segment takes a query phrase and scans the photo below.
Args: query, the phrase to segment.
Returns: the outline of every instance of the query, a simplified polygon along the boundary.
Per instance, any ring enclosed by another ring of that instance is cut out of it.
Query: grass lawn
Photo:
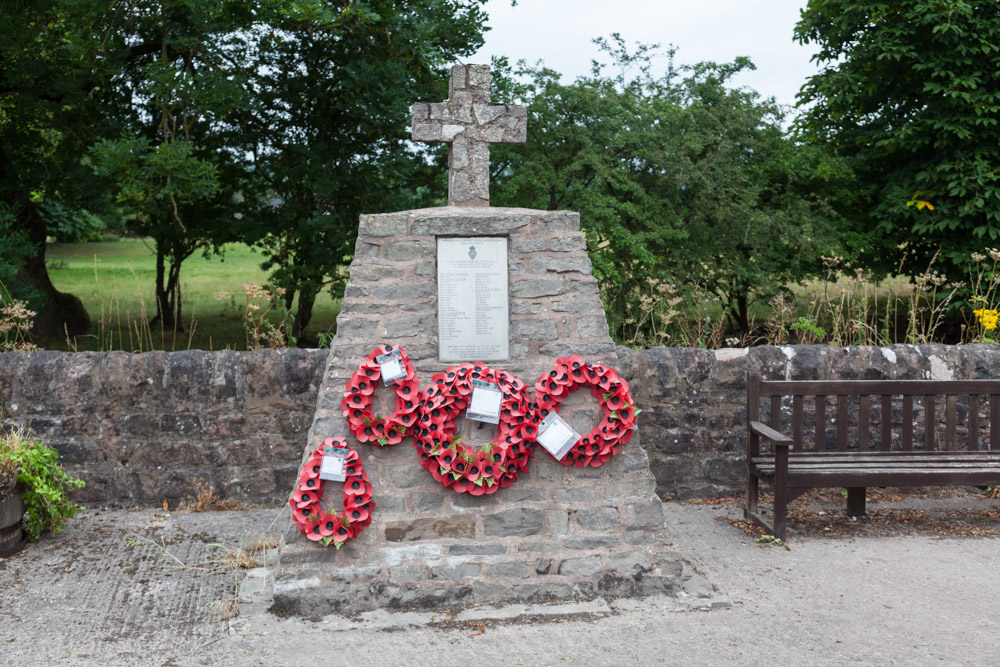
[[[247,349],[243,323],[246,301],[241,285],[252,282],[263,286],[268,275],[259,268],[263,256],[242,244],[226,245],[223,256],[204,257],[197,253],[184,262],[181,271],[181,292],[184,331],[175,332],[149,328],[146,324],[155,313],[154,287],[155,255],[142,239],[129,238],[118,241],[75,244],[48,244],[46,252],[49,275],[56,288],[81,298],[93,321],[90,332],[73,340],[35,341],[48,349],[147,351],[151,349]],[[333,330],[340,303],[324,292],[317,299],[306,335],[312,338]]]

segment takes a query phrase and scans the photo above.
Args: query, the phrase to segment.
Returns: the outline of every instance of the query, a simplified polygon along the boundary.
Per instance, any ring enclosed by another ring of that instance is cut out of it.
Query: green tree
[[[635,337],[626,332],[630,309],[649,288],[649,283],[685,285],[688,293],[719,300],[734,329],[748,330],[751,303],[771,296],[784,284],[819,271],[819,253],[831,251],[835,216],[815,194],[825,181],[842,175],[820,151],[801,149],[782,132],[782,113],[772,100],[762,100],[753,91],[726,87],[732,75],[752,65],[745,58],[724,66],[706,62],[692,67],[674,67],[672,51],[663,76],[652,74],[656,47],[640,46],[631,54],[617,34],[611,42],[597,41],[612,61],[609,67],[595,62],[591,76],[564,85],[550,69],[524,68],[517,75],[531,79],[520,91],[529,108],[529,133],[526,148],[498,148],[492,188],[494,203],[579,211],[588,246],[614,332],[622,340]]]
[[[110,18],[101,65],[115,74],[113,84],[100,91],[102,108],[120,129],[120,135],[95,142],[88,153],[88,164],[115,189],[116,199],[134,215],[133,230],[152,239],[156,256],[155,295],[158,322],[165,328],[182,328],[181,262],[199,250],[218,251],[223,243],[236,239],[240,196],[249,173],[238,148],[246,142],[235,116],[257,102],[249,85],[251,64],[249,55],[269,23],[289,15],[300,16],[303,5],[262,0],[162,0],[142,6],[128,6]]]
[[[292,335],[300,338],[310,320],[315,297],[326,287],[339,296],[347,276],[342,272],[354,249],[358,216],[365,212],[405,209],[434,203],[431,192],[443,196],[442,173],[428,168],[426,147],[409,144],[409,107],[415,101],[447,98],[448,63],[474,52],[482,44],[485,16],[480,8],[484,0],[372,0],[362,3],[346,3],[318,27],[286,19],[262,36],[257,45],[251,84],[259,103],[245,106],[239,125],[250,130],[244,152],[252,157],[256,188],[247,194],[248,208],[255,208],[244,220],[245,239],[262,247],[273,283],[285,289],[286,306],[291,310],[297,298]]]
[[[0,4],[0,217],[21,242],[14,245],[18,251],[4,255],[9,268],[15,266],[14,292],[28,295],[36,312],[34,332],[40,335],[82,334],[89,325],[89,317],[79,299],[54,289],[45,267],[46,223],[36,204],[41,199],[61,200],[73,206],[83,203],[93,210],[100,210],[106,202],[79,161],[85,146],[103,126],[99,115],[92,113],[93,91],[101,85],[100,75],[94,68],[102,13],[108,10],[107,3],[96,0],[11,0]]]
[[[1000,75],[1000,4],[987,2],[810,0],[794,32],[798,41],[820,47],[813,59],[825,67],[810,79],[798,95],[803,111],[797,122],[802,137],[815,145],[829,145],[848,159],[857,176],[857,196],[846,201],[845,210],[855,222],[854,238],[866,261],[887,270],[899,261],[900,252],[915,252],[924,262],[940,251],[940,267],[955,280],[963,280],[971,252],[1000,241]]]

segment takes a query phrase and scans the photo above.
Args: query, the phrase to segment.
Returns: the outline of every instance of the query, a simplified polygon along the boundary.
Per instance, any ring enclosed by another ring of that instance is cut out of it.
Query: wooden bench
[[[852,517],[865,515],[866,487],[948,486],[959,485],[985,486],[1000,483],[1000,380],[910,381],[762,381],[757,374],[747,376],[747,432],[746,449],[747,487],[745,516],[778,538],[785,539],[788,503],[812,488],[846,488],[848,513]],[[772,485],[774,492],[773,525],[758,513],[759,484],[762,480]],[[769,402],[768,423],[761,421],[761,400]],[[791,424],[783,426],[782,411],[790,404]],[[828,401],[836,406],[833,421],[827,418]],[[923,412],[922,425],[914,423],[915,407]],[[981,423],[980,411],[988,408],[988,427]],[[968,417],[960,428],[959,415],[964,412]],[[827,426],[837,434],[828,441]],[[943,407],[943,426],[937,419]],[[762,441],[771,447],[762,448]]]

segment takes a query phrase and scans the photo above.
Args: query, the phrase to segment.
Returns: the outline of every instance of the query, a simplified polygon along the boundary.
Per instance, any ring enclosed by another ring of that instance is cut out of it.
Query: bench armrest
[[[751,421],[749,425],[751,431],[757,435],[766,439],[777,445],[789,445],[793,442],[792,438],[779,432],[763,423],[756,421]]]

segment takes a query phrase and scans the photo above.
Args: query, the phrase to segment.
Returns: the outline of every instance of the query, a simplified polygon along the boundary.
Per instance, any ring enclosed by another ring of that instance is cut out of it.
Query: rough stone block
[[[377,327],[377,321],[373,320],[363,319],[357,316],[347,318],[342,316],[338,316],[338,326],[337,335],[346,338],[354,339],[373,340],[376,335]]]
[[[453,556],[475,556],[486,555],[490,556],[507,554],[508,550],[507,545],[500,543],[488,543],[478,542],[470,544],[454,544],[449,547],[449,554]]]
[[[595,497],[595,492],[593,487],[589,486],[576,486],[576,487],[557,489],[554,495],[555,500],[562,505],[568,505],[589,502],[593,501]]]
[[[623,540],[627,545],[648,545],[667,546],[671,544],[671,539],[668,530],[647,530],[636,529],[624,531]]]
[[[520,537],[541,534],[543,530],[544,514],[542,510],[518,509],[511,509],[482,517],[486,536],[511,537]]]
[[[451,586],[443,588],[431,588],[401,589],[397,587],[389,587],[379,592],[377,599],[379,605],[389,609],[415,609],[438,610],[459,607],[472,595],[473,590],[471,586]]]
[[[557,536],[568,534],[568,512],[560,510],[547,510],[546,512],[548,519],[550,531],[552,535]]]
[[[489,566],[487,570],[487,576],[492,577],[508,579],[523,579],[531,576],[534,572],[534,568],[532,564],[521,561],[510,561]]]
[[[537,257],[530,260],[530,267],[533,274],[577,272],[587,274],[591,274],[592,268],[590,259],[585,255],[574,257]]]
[[[407,511],[406,502],[406,498],[402,496],[376,495],[376,511],[381,514],[394,513],[403,513]]]
[[[551,569],[553,563],[552,559],[546,558],[536,559],[535,569],[535,573],[540,575],[549,573]]]
[[[387,318],[383,331],[383,337],[389,339],[420,336],[427,337],[435,335],[436,331],[436,316],[432,314],[397,316]]]
[[[456,516],[437,519],[433,518],[416,519],[411,521],[399,522],[387,522],[385,529],[385,539],[390,542],[403,542],[423,540],[432,540],[436,538],[475,538],[475,518],[470,516]]]
[[[589,316],[582,316],[577,319],[577,326],[579,335],[582,339],[597,338],[605,338],[609,336],[608,326],[604,314]]]
[[[653,569],[653,565],[652,560],[648,552],[644,551],[615,552],[608,556],[609,566],[616,571],[628,572],[635,574],[639,572],[647,572]]]
[[[386,280],[395,280],[401,278],[404,272],[402,268],[398,266],[372,263],[353,263],[350,269],[350,279],[359,282],[374,282]]]
[[[579,536],[566,538],[565,545],[568,549],[578,550],[583,550],[612,548],[619,545],[619,538],[612,536],[603,535],[601,536]]]
[[[416,215],[412,227],[412,234],[419,236],[501,235],[526,226],[530,223],[530,218],[522,214],[503,213],[498,209],[480,209],[465,207],[453,207],[455,211],[436,212],[432,215]]]
[[[558,570],[558,574],[566,576],[592,576],[604,570],[600,556],[588,556],[581,558],[576,558],[564,559],[560,564]]]
[[[514,320],[512,323],[512,337],[523,340],[542,341],[554,340],[558,338],[558,332],[555,322],[548,320]]]
[[[443,504],[445,495],[438,493],[419,493],[414,495],[414,501],[415,507],[418,512],[428,512],[438,510]],[[379,506],[381,509],[381,502]]]
[[[662,526],[664,522],[662,503],[658,500],[648,501],[630,504],[627,508],[627,525],[631,527],[651,527]]]
[[[563,281],[554,279],[525,279],[512,281],[510,287],[512,296],[519,298],[527,298],[531,299],[546,296],[550,296],[560,294],[563,290]]]
[[[564,600],[581,596],[586,596],[588,592],[586,584],[575,584],[551,582],[541,583],[532,582],[515,585],[512,589],[512,594],[520,600],[528,602],[546,602],[556,600]]]
[[[473,585],[473,597],[479,602],[495,602],[499,600],[505,600],[508,596],[508,592],[506,587],[500,584],[486,583],[477,580]]]
[[[477,563],[463,563],[455,565],[431,567],[431,577],[435,579],[447,579],[456,582],[465,577],[478,577],[482,569],[481,565]]]
[[[618,509],[613,507],[596,507],[578,510],[574,514],[575,518],[582,529],[589,531],[598,531],[605,532],[617,527],[620,523],[620,514]]]
[[[514,504],[522,502],[540,502],[546,499],[546,495],[542,489],[536,488],[528,488],[524,485],[519,486],[516,484],[504,491],[503,502],[507,504]]]
[[[365,215],[360,216],[360,222],[358,234],[359,237],[367,236],[376,237],[405,236],[407,232],[408,212]]]
[[[550,308],[554,312],[581,313],[594,311],[600,309],[601,305],[598,299],[572,299],[574,300],[557,301],[552,304]]]
[[[603,496],[605,500],[614,501],[633,498],[647,500],[655,490],[655,481],[651,478],[643,479],[609,482],[603,486]]]
[[[430,240],[412,240],[410,241],[402,241],[391,243],[387,246],[386,253],[386,257],[393,261],[409,261],[417,259],[433,258],[435,254],[435,242]]]
[[[440,544],[416,544],[412,545],[384,547],[367,552],[363,557],[365,563],[378,563],[391,567],[410,560],[423,560],[444,557],[445,547]]]
[[[400,565],[395,565],[389,568],[389,582],[395,584],[407,584],[419,581],[424,581],[427,577],[427,573],[423,565],[415,563]]]
[[[411,301],[429,298],[436,297],[436,287],[432,282],[420,283],[396,285],[385,285],[372,288],[372,299],[384,301]],[[340,332],[338,328],[337,336],[339,337]]]
[[[546,243],[545,239],[512,238],[511,243],[511,251],[515,254],[524,254],[542,251],[546,249]]]
[[[554,553],[558,550],[555,542],[523,542],[517,545],[518,553],[546,553],[544,554]]]
[[[426,483],[433,478],[417,463],[411,464],[394,464],[386,466],[387,475],[391,483],[398,488],[411,488]]]
[[[549,242],[549,248],[554,251],[579,251],[586,250],[586,241],[582,233],[578,234],[568,234],[565,236],[551,238]]]

